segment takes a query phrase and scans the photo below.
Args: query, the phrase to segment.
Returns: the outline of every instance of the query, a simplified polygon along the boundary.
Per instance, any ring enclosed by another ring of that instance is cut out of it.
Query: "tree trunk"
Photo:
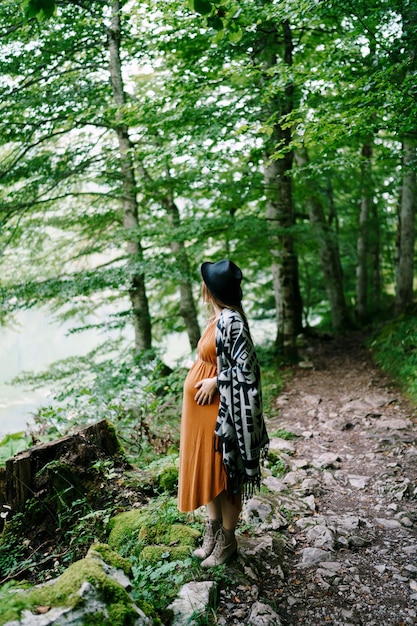
[[[373,192],[373,187],[371,177],[371,169],[372,147],[371,142],[366,142],[363,146],[362,150],[361,171],[361,194],[359,216],[359,226],[357,242],[356,294],[356,313],[359,321],[363,323],[366,319],[368,311],[368,285],[369,247],[370,235],[369,231],[370,225],[370,217],[372,214]]]
[[[14,512],[21,509],[28,499],[54,488],[52,484],[45,484],[46,478],[46,469],[55,462],[61,465],[56,469],[63,475],[73,474],[72,486],[76,485],[77,481],[91,482],[91,464],[101,458],[112,458],[116,455],[122,455],[122,450],[114,429],[107,421],[103,420],[87,427],[72,435],[65,436],[58,440],[39,444],[20,453],[6,461],[6,465],[2,482],[5,488],[0,493],[0,505],[6,504],[10,506]]]
[[[171,243],[171,248],[181,273],[181,278],[179,282],[180,298],[180,313],[185,323],[190,345],[192,350],[196,348],[201,334],[198,322],[197,312],[192,291],[192,287],[190,279],[190,268],[187,254],[183,239],[175,239],[175,231],[177,231],[180,224],[180,217],[177,205],[172,199],[167,198],[166,205],[168,212],[169,221],[173,231],[173,237]]]
[[[295,252],[292,229],[295,223],[293,207],[291,170],[293,165],[293,152],[291,148],[291,128],[282,126],[282,117],[291,112],[293,105],[293,84],[289,83],[281,96],[276,96],[263,112],[263,116],[268,118],[272,113],[277,120],[273,126],[272,140],[266,147],[264,177],[266,200],[266,217],[269,230],[270,251],[272,262],[271,266],[277,315],[277,344],[283,351],[285,356],[292,359],[297,356],[296,338],[302,327],[302,306],[298,276],[298,260]],[[262,56],[265,71],[276,65],[280,45],[276,24],[266,24],[264,28]],[[282,53],[285,64],[291,66],[293,45],[289,23],[284,21],[282,25],[283,41]],[[282,151],[278,159],[271,157],[278,148]]]
[[[397,315],[402,313],[413,303],[414,252],[415,242],[416,198],[416,177],[415,164],[417,156],[416,145],[414,138],[406,137],[403,142],[403,167],[401,197],[400,203],[399,216],[397,262],[396,289],[395,310]]]
[[[318,194],[312,190],[306,199],[309,210],[309,218],[318,246],[319,259],[323,275],[326,292],[329,302],[333,327],[337,332],[350,326],[349,312],[346,303],[343,287],[343,275],[336,232],[332,231],[330,224],[326,219],[322,200]],[[309,158],[306,149],[297,152],[296,158],[299,165],[304,166],[309,162]]]
[[[129,128],[121,121],[114,127],[118,138],[123,199],[123,223],[128,237],[127,244],[129,259],[129,266],[127,270],[130,275],[130,282],[129,295],[132,307],[135,335],[135,349],[137,353],[151,349],[152,345],[151,320],[145,285],[145,278],[143,270],[143,253],[140,238],[135,172],[133,158],[133,147],[129,135]],[[110,60],[110,70],[111,84],[114,102],[119,109],[116,115],[116,120],[122,120],[122,109],[126,101],[122,76],[120,52],[121,33],[120,20],[120,4],[118,0],[113,0],[111,4],[112,15],[111,26],[108,32],[108,45]]]

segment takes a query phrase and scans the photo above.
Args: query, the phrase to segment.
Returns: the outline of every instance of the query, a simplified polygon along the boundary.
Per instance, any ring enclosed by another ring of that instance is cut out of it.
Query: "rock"
[[[305,492],[312,495],[317,495],[321,490],[321,485],[319,481],[313,478],[307,478],[302,481],[301,485],[301,489]]]
[[[296,450],[294,443],[285,439],[275,437],[271,438],[269,446],[269,453],[275,456],[279,456],[280,452],[284,451],[290,454],[294,454]]]
[[[280,513],[279,508],[275,500],[262,495],[256,495],[246,502],[242,511],[242,521],[258,527],[264,531],[273,530],[277,530],[288,526],[288,522],[283,514]]]
[[[217,584],[213,581],[192,581],[182,587],[176,599],[169,605],[168,609],[173,612],[173,619],[170,626],[192,626],[199,623],[199,618],[211,608],[215,608],[215,597],[217,589]]]
[[[303,499],[303,500],[307,505],[310,510],[314,513],[316,509],[315,499],[314,495],[310,495],[304,498]]]
[[[313,467],[320,469],[331,468],[336,468],[340,467],[340,459],[339,455],[334,453],[328,452],[329,453],[324,453],[317,457],[313,459],[312,463]]]
[[[280,618],[276,612],[268,605],[258,601],[252,605],[247,624],[250,626],[282,626],[282,622]]]
[[[319,548],[304,548],[302,551],[302,560],[300,565],[309,567],[307,566],[313,565],[327,561],[331,561],[332,557],[331,553],[326,551]]]
[[[379,420],[373,425],[379,430],[386,430],[390,431],[399,430],[405,430],[409,428],[411,424],[409,420],[405,419],[397,418],[386,419]]]
[[[16,592],[27,602],[27,608],[22,613],[20,620],[10,621],[3,626],[81,626],[89,621],[92,614],[97,619],[101,616],[103,623],[115,611],[133,626],[152,626],[153,620],[145,615],[134,603],[126,588],[131,585],[125,573],[130,570],[130,562],[112,551],[109,547],[103,544],[97,544],[90,549],[85,559],[74,563],[57,579],[29,590],[20,590]],[[38,606],[49,609],[38,614],[33,612]]]
[[[288,488],[286,484],[280,479],[273,476],[268,476],[263,480],[263,484],[271,491],[278,493],[287,489]]]
[[[283,478],[282,481],[288,486],[294,486],[301,483],[302,481],[306,476],[306,472],[304,470],[301,470],[297,471],[291,471],[286,474]]]
[[[399,521],[392,519],[379,518],[375,518],[375,522],[380,526],[387,529],[396,529],[400,527],[401,527],[401,525]]]
[[[370,481],[370,477],[366,476],[350,475],[348,475],[348,480],[351,485],[359,489],[364,489],[369,482]]]
[[[334,548],[335,541],[334,540],[334,535],[329,528],[324,525],[318,525],[307,531],[306,536],[307,540],[309,544],[316,548],[322,548],[326,550],[330,550]]]

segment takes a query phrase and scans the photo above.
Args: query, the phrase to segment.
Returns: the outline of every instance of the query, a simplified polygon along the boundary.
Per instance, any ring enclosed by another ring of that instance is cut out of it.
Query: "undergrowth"
[[[417,333],[416,314],[414,312],[402,316],[389,322],[373,334],[368,343],[372,350],[375,361],[383,370],[390,374],[401,387],[405,394],[411,399],[414,404],[417,404]]]

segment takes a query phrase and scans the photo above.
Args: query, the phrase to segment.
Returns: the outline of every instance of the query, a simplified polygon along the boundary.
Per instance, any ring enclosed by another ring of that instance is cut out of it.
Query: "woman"
[[[198,357],[189,372],[184,384],[184,395],[181,425],[178,506],[181,511],[192,511],[206,504],[208,518],[202,547],[194,551],[204,568],[222,564],[237,552],[235,530],[241,510],[242,496],[249,496],[260,483],[260,460],[267,450],[269,441],[262,413],[262,400],[259,364],[242,307],[241,270],[231,260],[223,260],[216,263],[206,262],[201,265],[203,301],[211,305],[212,315],[198,345]]]

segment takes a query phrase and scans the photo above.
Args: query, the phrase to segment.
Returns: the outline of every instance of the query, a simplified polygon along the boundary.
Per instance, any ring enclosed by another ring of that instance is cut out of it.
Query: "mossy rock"
[[[189,526],[181,524],[173,524],[170,528],[169,536],[170,544],[174,543],[178,543],[183,546],[194,546],[201,533],[197,530]]]
[[[140,552],[140,560],[154,563],[165,559],[170,561],[175,560],[183,560],[190,556],[191,548],[195,545],[196,541],[200,535],[198,531],[190,527],[180,524],[174,524],[166,528],[164,534],[160,536],[160,541],[155,541],[151,546],[148,542]],[[141,536],[145,539],[145,534]],[[141,532],[145,529],[142,527]],[[147,538],[152,534],[151,532]]]
[[[170,546],[174,545],[193,546],[200,535],[198,531],[188,526],[182,524],[162,525],[156,526],[143,525],[140,530],[138,536],[139,541],[147,546],[158,544],[162,544]]]
[[[156,545],[148,545],[143,548],[140,554],[140,560],[152,563],[156,563],[163,560],[175,561],[180,560],[184,560],[190,556],[190,548],[187,546],[178,546]]]
[[[143,524],[144,516],[143,510],[133,509],[132,510],[121,513],[112,518],[109,522],[108,528],[110,532],[108,539],[108,543],[111,548],[121,554],[127,556],[133,552],[134,552],[134,547],[137,542],[138,532]]]
[[[107,544],[98,543],[100,544],[94,544],[88,549],[87,557],[97,557],[102,559],[106,563],[116,569],[122,570],[128,577],[131,573],[131,563],[129,559],[123,557],[119,554],[110,548],[111,547]]]
[[[10,594],[10,605],[6,596],[2,597],[2,623],[13,620],[18,620],[23,609],[32,610],[38,606],[44,606],[76,609],[85,606],[85,600],[79,592],[85,582],[89,583],[97,592],[100,599],[105,605],[109,615],[108,620],[101,616],[101,622],[97,621],[99,610],[94,614],[84,614],[83,621],[84,626],[97,624],[113,626],[128,626],[135,623],[138,617],[138,612],[129,594],[121,584],[108,576],[103,567],[102,561],[118,569],[127,570],[127,561],[102,544],[98,544],[91,548],[90,554],[85,558],[70,565],[67,570],[52,583],[28,590],[24,593],[17,591]]]

